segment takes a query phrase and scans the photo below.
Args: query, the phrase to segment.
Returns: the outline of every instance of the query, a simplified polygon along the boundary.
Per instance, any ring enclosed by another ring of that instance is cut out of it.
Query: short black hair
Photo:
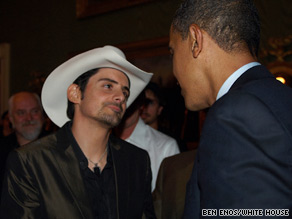
[[[247,48],[254,57],[257,57],[260,40],[260,23],[257,10],[252,0],[185,0],[176,12],[173,19],[172,24],[173,31],[178,31],[184,40],[188,35],[190,24],[196,24],[205,31],[213,38],[220,48],[228,52],[236,50],[240,50]]]
[[[81,99],[85,98],[84,97],[84,91],[86,87],[87,83],[88,85],[89,78],[96,74],[99,70],[99,68],[95,68],[95,69],[90,70],[80,75],[73,83],[74,84],[78,85],[79,88],[81,92]],[[68,100],[67,114],[68,118],[72,120],[74,116],[75,110],[74,105],[75,104]]]
[[[160,106],[165,106],[166,104],[165,97],[163,92],[161,88],[157,83],[153,82],[149,82],[145,88],[145,91],[148,90],[152,91],[155,96],[158,100]]]

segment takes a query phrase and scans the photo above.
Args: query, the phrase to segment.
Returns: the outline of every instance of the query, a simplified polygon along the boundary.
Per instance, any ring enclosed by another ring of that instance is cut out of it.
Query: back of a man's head
[[[255,57],[257,56],[260,38],[260,25],[258,13],[254,5],[252,0],[185,0],[175,14],[172,24],[173,30],[179,32],[184,40],[188,35],[190,24],[196,24],[210,35],[218,45],[221,48],[227,52],[247,50]]]

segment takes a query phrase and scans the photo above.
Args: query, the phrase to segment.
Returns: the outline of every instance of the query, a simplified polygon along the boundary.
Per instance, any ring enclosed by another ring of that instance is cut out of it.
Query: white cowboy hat
[[[69,119],[67,116],[67,89],[80,75],[90,70],[97,68],[113,68],[119,70],[127,75],[130,81],[130,95],[127,102],[127,107],[130,105],[149,82],[153,74],[143,71],[127,61],[123,52],[118,48],[111,46],[104,46],[104,47],[93,49],[78,55],[70,59],[55,69],[47,78],[43,86],[41,97],[43,107],[48,116],[54,123],[60,127],[64,125]]]

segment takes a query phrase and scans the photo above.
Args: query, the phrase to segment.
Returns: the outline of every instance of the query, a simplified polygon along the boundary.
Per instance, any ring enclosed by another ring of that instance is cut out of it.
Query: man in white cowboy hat
[[[126,109],[151,79],[152,74],[142,71],[127,61],[121,50],[111,46],[105,46],[84,53],[72,58],[54,70],[47,79],[42,89],[42,101],[45,111],[53,122],[62,128],[53,134],[29,144],[25,148],[16,150],[11,153],[8,159],[1,206],[1,218],[118,218],[122,219],[141,218],[143,214],[148,218],[155,218],[151,194],[151,172],[149,156],[147,152],[111,135],[111,129],[119,123],[123,116]]]

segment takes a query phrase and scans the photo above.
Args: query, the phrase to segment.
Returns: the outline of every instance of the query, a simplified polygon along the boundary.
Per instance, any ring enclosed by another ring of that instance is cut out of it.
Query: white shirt
[[[143,120],[140,118],[133,132],[129,138],[125,139],[126,141],[135,145],[138,147],[143,149],[147,151],[150,157],[152,173],[152,191],[154,190],[159,169],[161,163],[164,158],[180,153],[178,145],[175,139],[160,132],[145,124]]]
[[[227,79],[223,84],[220,89],[217,95],[216,101],[217,100],[227,93],[236,80],[244,73],[249,69],[255,66],[260,65],[260,63],[256,62],[252,62],[243,66],[230,75]]]

